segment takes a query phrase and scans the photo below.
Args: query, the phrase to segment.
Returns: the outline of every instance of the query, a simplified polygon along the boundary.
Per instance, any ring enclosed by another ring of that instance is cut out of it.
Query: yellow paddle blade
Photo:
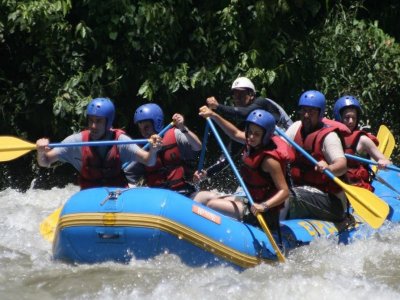
[[[0,160],[1,162],[8,161],[15,159],[21,156],[34,149],[36,149],[36,145],[18,138],[13,137],[9,136],[0,136]]]
[[[261,213],[257,213],[257,218],[262,228],[266,234],[269,240],[275,251],[279,262],[285,262],[285,258],[283,254],[281,252],[272,235],[268,228],[267,224],[266,224],[264,219]]]
[[[44,239],[50,242],[53,242],[55,234],[56,229],[60,215],[62,208],[63,207],[61,207],[57,209],[52,213],[45,219],[44,219],[40,225],[40,233]]]
[[[342,187],[346,194],[347,198],[357,214],[367,223],[373,228],[376,229],[380,227],[386,219],[386,218],[389,213],[389,208],[388,204],[367,189],[346,184],[338,178],[336,176],[333,180],[340,186]]]
[[[390,158],[390,157],[395,146],[395,140],[393,135],[389,129],[384,125],[381,125],[378,132],[377,137],[377,138],[379,142],[378,149],[384,154],[386,158]]]

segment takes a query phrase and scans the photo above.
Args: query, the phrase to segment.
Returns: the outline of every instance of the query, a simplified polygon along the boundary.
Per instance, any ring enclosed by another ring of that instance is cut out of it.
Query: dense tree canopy
[[[118,111],[116,126],[129,128],[134,109],[146,101],[158,102],[170,115],[178,108],[191,123],[198,124],[197,110],[207,96],[214,95],[229,104],[230,84],[238,75],[246,75],[253,80],[260,94],[275,99],[291,114],[296,110],[296,101],[303,90],[318,89],[326,94],[330,105],[342,94],[352,94],[361,100],[364,110],[363,123],[371,126],[372,133],[383,123],[387,124],[399,141],[400,123],[396,117],[400,75],[400,46],[396,43],[400,5],[395,1],[365,1],[353,6],[352,1],[282,0],[257,1],[243,0],[219,1],[171,0],[149,1],[110,0],[106,1],[84,0],[0,0],[0,131],[2,135],[16,135],[33,141],[42,136],[48,136],[56,142],[85,125],[84,109],[92,97],[104,96],[113,99]],[[197,133],[202,134],[202,127],[197,126]]]

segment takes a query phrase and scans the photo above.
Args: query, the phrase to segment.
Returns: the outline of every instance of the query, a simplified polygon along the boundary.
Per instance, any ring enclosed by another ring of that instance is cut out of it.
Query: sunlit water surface
[[[166,254],[149,261],[132,260],[128,265],[109,263],[93,265],[69,265],[52,260],[51,244],[43,240],[39,232],[39,223],[73,194],[78,191],[76,186],[70,185],[62,189],[42,190],[31,189],[23,193],[8,188],[0,193],[0,299],[193,299],[378,299],[400,299],[400,225],[387,224],[370,238],[359,240],[347,246],[337,244],[332,240],[320,239],[307,246],[291,252],[285,264],[262,265],[241,272],[229,266],[206,268],[192,268],[181,263],[178,257]]]

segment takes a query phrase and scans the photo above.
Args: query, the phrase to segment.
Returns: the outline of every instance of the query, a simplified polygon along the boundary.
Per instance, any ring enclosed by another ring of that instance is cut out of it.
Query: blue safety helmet
[[[90,116],[105,117],[107,121],[106,124],[106,130],[109,130],[112,126],[113,120],[114,122],[115,113],[115,109],[114,105],[110,99],[106,98],[96,98],[91,100],[87,107],[87,116]]]
[[[350,95],[346,95],[340,98],[335,102],[333,111],[334,113],[334,117],[336,121],[342,122],[342,118],[341,114],[344,108],[353,107],[357,110],[357,119],[358,121],[361,116],[362,112],[361,106],[358,100],[353,96]]]
[[[257,109],[253,111],[247,116],[246,123],[246,131],[247,133],[247,128],[249,123],[252,123],[261,127],[265,130],[262,142],[264,146],[268,144],[273,133],[275,129],[276,121],[275,123],[275,118],[268,112],[264,110],[258,109]]]
[[[153,126],[156,133],[158,133],[162,130],[164,122],[164,115],[162,109],[156,104],[152,103],[148,103],[141,106],[136,109],[133,119],[135,124],[142,121],[149,120],[153,122]]]
[[[318,108],[320,111],[319,119],[321,120],[324,117],[326,104],[325,96],[320,92],[315,90],[311,90],[304,92],[300,97],[298,105],[299,107],[304,106],[308,106]]]

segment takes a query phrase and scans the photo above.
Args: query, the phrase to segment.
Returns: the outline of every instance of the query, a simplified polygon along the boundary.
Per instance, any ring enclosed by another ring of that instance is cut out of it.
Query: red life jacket
[[[295,161],[291,166],[291,175],[295,185],[299,186],[306,185],[312,186],[317,188],[324,192],[335,194],[343,190],[336,183],[324,174],[314,170],[315,165],[298,151],[296,151],[296,157]],[[295,136],[294,141],[301,147],[318,161],[325,160],[322,150],[324,140],[329,133],[333,132],[337,132],[341,129],[334,126],[329,126],[324,123],[323,127],[307,135],[304,141],[301,133],[302,127],[300,127]]]
[[[368,190],[373,191],[374,189],[371,184],[371,178],[369,170],[367,165],[352,159],[348,159],[347,164],[348,170],[346,176],[347,176],[347,180],[350,184],[368,189]],[[361,136],[365,135],[373,141],[377,146],[379,143],[377,138],[369,133],[360,130],[356,130],[349,134],[344,136],[344,150],[346,154],[354,155],[357,153],[356,149]]]
[[[178,190],[187,184],[184,177],[185,173],[184,162],[181,158],[181,155],[177,143],[175,135],[175,128],[170,128],[165,134],[163,138],[163,147],[157,154],[157,160],[155,165],[151,167],[146,167],[146,174],[145,174],[147,185],[151,187],[161,187],[174,190]]]
[[[120,156],[117,145],[112,145],[109,150],[104,160],[97,152],[97,147],[82,146],[82,166],[79,178],[79,184],[82,189],[104,186],[121,187],[125,187],[129,186],[121,168]],[[124,133],[122,130],[116,129],[112,129],[114,136],[114,140],[118,140],[119,136]],[[85,142],[89,141],[89,130],[82,131],[82,141]]]
[[[261,165],[265,157],[269,156],[277,160],[280,163],[284,176],[286,173],[287,164],[294,161],[295,155],[293,149],[279,137],[273,136],[271,139],[271,145],[254,152],[249,154],[245,149],[242,156],[243,165],[240,172],[247,187],[255,203],[260,203],[274,195],[277,191],[276,187],[269,173],[264,172]],[[283,205],[272,208],[278,210],[283,207]]]

